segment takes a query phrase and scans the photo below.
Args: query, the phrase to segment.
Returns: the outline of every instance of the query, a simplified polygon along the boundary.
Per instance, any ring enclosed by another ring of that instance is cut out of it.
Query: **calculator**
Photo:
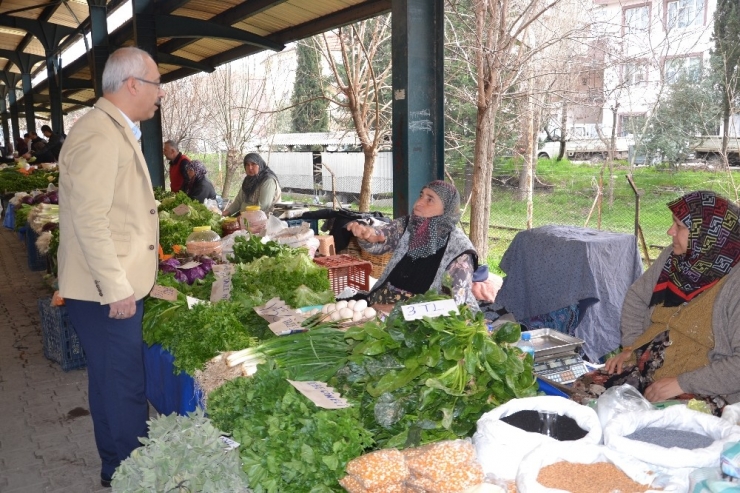
[[[568,384],[573,382],[581,376],[589,371],[581,357],[577,354],[566,355],[568,356],[555,357],[542,361],[536,361],[534,367],[534,371],[537,375],[542,376],[554,382],[562,384]]]

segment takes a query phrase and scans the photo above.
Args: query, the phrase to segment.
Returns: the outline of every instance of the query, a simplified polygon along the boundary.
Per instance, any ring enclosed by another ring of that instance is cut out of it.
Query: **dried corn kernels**
[[[365,489],[369,489],[401,483],[405,481],[409,475],[409,471],[404,461],[403,455],[397,449],[383,449],[366,454],[352,460],[347,464],[346,471],[351,476]]]

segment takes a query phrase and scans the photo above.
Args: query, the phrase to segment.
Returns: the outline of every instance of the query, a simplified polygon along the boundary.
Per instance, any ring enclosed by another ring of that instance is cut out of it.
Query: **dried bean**
[[[649,490],[649,486],[639,484],[632,480],[623,472],[611,463],[603,462],[588,464],[572,463],[563,461],[552,464],[542,468],[539,473],[536,481],[544,487],[559,489],[574,493],[610,493],[616,491],[623,493],[641,493]]]
[[[382,449],[361,456],[350,461],[347,465],[346,470],[363,488],[368,489],[376,488],[404,482],[409,475],[409,471],[405,464],[403,455],[397,449]]]
[[[708,447],[714,442],[713,438],[702,434],[688,431],[653,427],[644,427],[625,437],[629,439],[653,444],[667,448],[676,447],[691,450]]]

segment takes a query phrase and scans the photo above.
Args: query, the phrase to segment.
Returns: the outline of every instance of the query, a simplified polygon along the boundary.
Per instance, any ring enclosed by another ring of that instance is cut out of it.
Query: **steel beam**
[[[96,98],[102,97],[103,93],[102,86],[102,75],[105,64],[110,54],[109,39],[107,27],[107,8],[104,0],[88,0],[92,47],[92,59],[88,61],[93,77]]]

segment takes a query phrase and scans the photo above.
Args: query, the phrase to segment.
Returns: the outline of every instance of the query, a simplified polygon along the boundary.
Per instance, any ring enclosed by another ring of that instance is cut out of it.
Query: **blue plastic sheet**
[[[3,222],[3,226],[11,230],[15,228],[15,210],[13,204],[8,204],[5,212]]]
[[[149,347],[144,342],[144,359],[147,383],[146,388],[146,396],[158,413],[165,415],[175,413],[182,415],[192,412],[200,405],[201,399],[200,391],[196,387],[193,378],[185,372],[174,374],[174,356],[158,344]]]

